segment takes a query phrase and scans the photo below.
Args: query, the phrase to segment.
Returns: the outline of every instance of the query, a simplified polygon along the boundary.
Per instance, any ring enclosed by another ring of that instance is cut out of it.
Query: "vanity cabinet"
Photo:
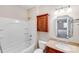
[[[45,53],[64,53],[64,52],[57,50],[53,48],[51,48],[47,46],[46,46],[44,50]]]

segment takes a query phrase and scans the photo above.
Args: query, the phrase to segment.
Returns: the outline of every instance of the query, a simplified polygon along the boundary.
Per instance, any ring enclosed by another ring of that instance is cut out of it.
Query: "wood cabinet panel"
[[[64,53],[64,52],[51,48],[46,46],[45,50],[43,51],[46,53]]]
[[[48,14],[43,14],[45,15],[41,15],[37,16],[37,31],[46,32],[48,32]]]

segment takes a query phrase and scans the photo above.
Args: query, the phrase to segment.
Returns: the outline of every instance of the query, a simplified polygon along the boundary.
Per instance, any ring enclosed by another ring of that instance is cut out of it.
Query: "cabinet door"
[[[48,14],[44,14],[44,15],[37,16],[37,31],[46,32],[48,32]]]
[[[46,47],[44,51],[46,53],[65,53],[63,52],[58,50],[48,47]]]

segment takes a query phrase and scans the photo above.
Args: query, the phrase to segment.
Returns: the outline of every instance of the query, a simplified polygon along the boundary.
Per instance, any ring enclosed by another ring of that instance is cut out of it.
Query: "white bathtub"
[[[26,46],[26,49],[22,50],[21,53],[33,53],[35,51],[36,47],[36,43],[35,43],[31,45],[27,48]]]
[[[30,32],[27,30],[28,26],[27,28],[28,24],[28,23],[24,21],[14,19],[8,18],[0,18],[0,45],[2,49],[3,53],[30,53],[34,52],[34,51],[36,47],[36,39],[31,37],[29,37],[28,33]],[[31,40],[30,41],[30,39],[31,39]]]
[[[3,53],[33,53],[35,51],[36,47],[36,42],[33,42],[30,46],[22,49],[21,47],[19,48],[15,48],[15,50],[11,49],[12,48],[5,50],[4,48],[4,51],[2,46]],[[17,49],[17,50],[16,51],[16,49]]]

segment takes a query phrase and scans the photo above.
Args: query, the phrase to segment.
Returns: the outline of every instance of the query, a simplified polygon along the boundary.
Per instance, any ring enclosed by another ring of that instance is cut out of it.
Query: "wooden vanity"
[[[47,53],[65,53],[63,52],[58,50],[50,47],[46,46],[44,52]]]
[[[65,53],[62,51],[57,49],[54,44],[52,40],[49,40],[46,45],[45,49],[44,50],[45,53]]]
[[[46,45],[45,49],[44,50],[45,53],[79,53],[79,46],[74,45],[66,43],[53,40],[49,40]],[[60,44],[61,44],[61,45],[60,46]],[[58,46],[57,47],[57,45],[58,45]]]

